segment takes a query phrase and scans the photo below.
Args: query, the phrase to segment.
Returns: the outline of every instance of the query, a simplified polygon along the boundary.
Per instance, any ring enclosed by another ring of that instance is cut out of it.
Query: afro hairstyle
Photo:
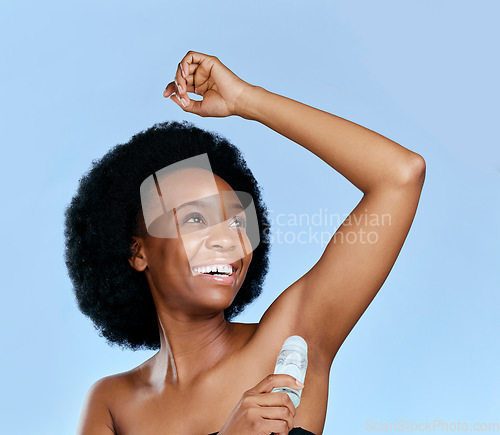
[[[80,311],[92,320],[94,326],[110,345],[118,345],[125,349],[137,350],[142,349],[159,350],[160,341],[156,310],[145,274],[134,269],[127,260],[133,256],[132,236],[147,236],[141,204],[140,185],[148,176],[169,165],[207,152],[213,172],[230,184],[235,191],[243,191],[251,194],[255,205],[259,227],[260,243],[255,250],[245,280],[231,305],[224,310],[224,318],[229,321],[260,295],[269,265],[269,233],[270,227],[267,210],[261,196],[261,189],[245,161],[240,150],[219,134],[203,130],[188,121],[167,121],[135,134],[127,143],[114,146],[100,160],[93,160],[91,168],[80,178],[77,192],[65,210],[65,261]]]

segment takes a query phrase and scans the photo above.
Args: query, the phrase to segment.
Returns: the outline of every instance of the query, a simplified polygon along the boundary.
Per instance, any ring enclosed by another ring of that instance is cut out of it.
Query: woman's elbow
[[[426,163],[423,157],[419,154],[412,152],[411,156],[402,166],[400,174],[400,183],[403,185],[413,186],[416,185],[423,185],[425,179],[426,171]]]

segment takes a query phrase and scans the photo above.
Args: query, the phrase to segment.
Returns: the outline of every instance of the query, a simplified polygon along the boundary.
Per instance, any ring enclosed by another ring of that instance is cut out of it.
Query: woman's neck
[[[168,386],[181,389],[188,388],[202,375],[214,367],[228,355],[234,351],[237,342],[231,322],[226,321],[222,311],[219,315],[196,320],[177,317],[168,313],[159,313],[158,319],[161,347],[159,351],[152,360],[151,383],[158,386]]]

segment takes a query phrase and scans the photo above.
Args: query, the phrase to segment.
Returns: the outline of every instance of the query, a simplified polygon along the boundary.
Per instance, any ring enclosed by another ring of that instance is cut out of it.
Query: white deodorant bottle
[[[276,374],[287,374],[304,383],[307,367],[307,343],[303,338],[297,335],[293,335],[286,339],[278,356],[274,372]],[[298,407],[301,399],[302,389],[299,390],[295,390],[288,387],[281,387],[272,389],[272,392],[287,392],[295,407]]]

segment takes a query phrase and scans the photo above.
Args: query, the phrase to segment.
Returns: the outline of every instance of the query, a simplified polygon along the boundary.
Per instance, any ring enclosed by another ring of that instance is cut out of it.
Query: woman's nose
[[[223,250],[230,250],[235,249],[238,236],[234,230],[232,230],[225,225],[225,223],[220,223],[210,227],[209,232],[209,236],[207,240],[208,247],[212,249]]]

